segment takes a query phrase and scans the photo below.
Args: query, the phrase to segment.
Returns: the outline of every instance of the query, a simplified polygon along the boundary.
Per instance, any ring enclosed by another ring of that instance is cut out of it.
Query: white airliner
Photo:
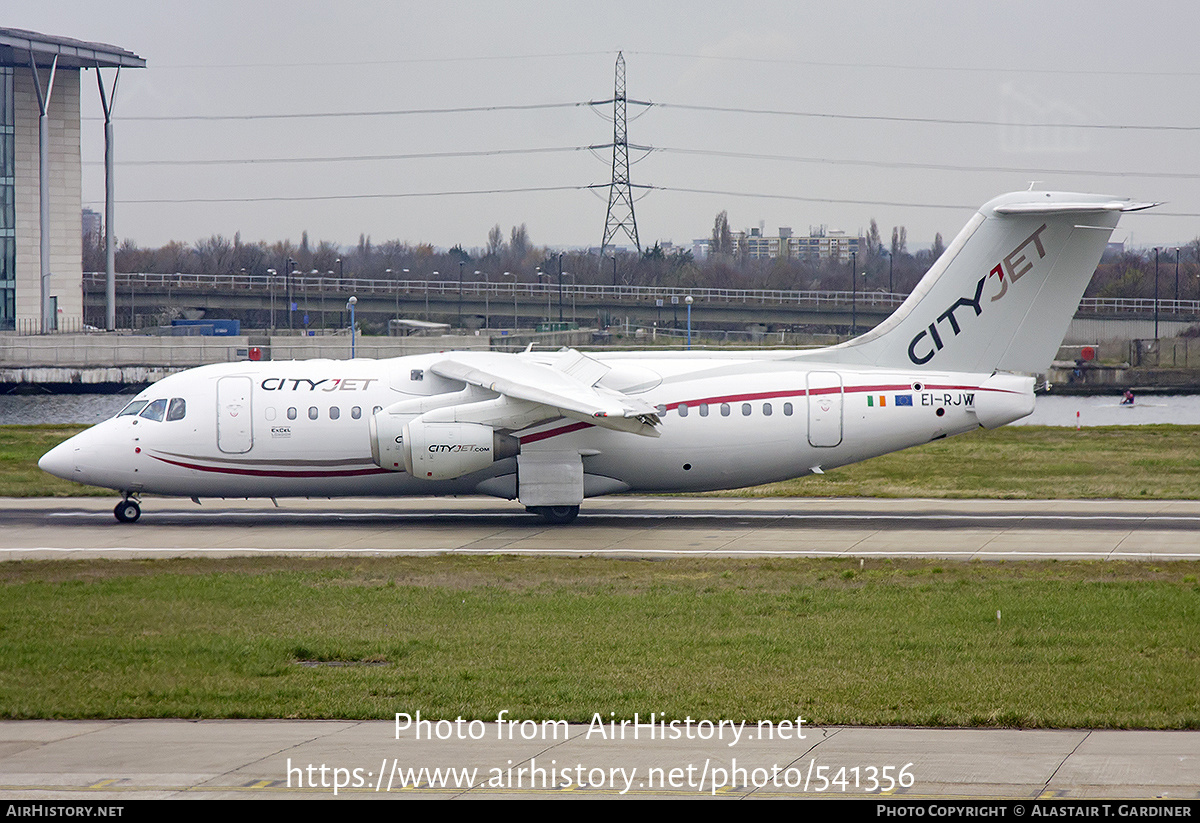
[[[981,427],[991,429],[1021,418],[1033,411],[1035,375],[1046,372],[1121,213],[1152,206],[1104,196],[1031,191],[998,196],[975,214],[898,310],[878,327],[846,343],[818,350],[715,353],[450,352],[381,360],[242,362],[201,367],[165,378],[142,392],[115,417],[78,434],[41,457],[39,466],[53,475],[123,493],[114,513],[119,521],[137,521],[141,494],[201,497],[375,496],[479,494],[514,499],[553,523],[570,522],[586,497],[623,492],[688,492],[735,488],[804,476]]]

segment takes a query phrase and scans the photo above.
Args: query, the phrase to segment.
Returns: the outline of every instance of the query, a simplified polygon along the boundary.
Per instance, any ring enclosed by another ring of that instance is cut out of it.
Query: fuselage
[[[658,408],[660,437],[645,437],[557,416],[512,432],[524,454],[543,449],[582,456],[584,497],[623,491],[684,492],[736,488],[808,475],[986,425],[991,428],[1032,411],[1032,378],[848,367],[804,358],[664,357],[642,354],[591,355],[611,369],[602,382]],[[431,372],[444,353],[383,360],[313,361],[219,364],[172,375],[145,390],[119,415],[84,432],[49,452],[39,464],[54,475],[123,492],[202,497],[358,496],[487,494],[507,498],[518,497],[517,459],[506,456],[477,471],[447,480],[415,477],[398,465],[383,467],[373,459],[371,417],[401,402],[459,394],[466,387]]]

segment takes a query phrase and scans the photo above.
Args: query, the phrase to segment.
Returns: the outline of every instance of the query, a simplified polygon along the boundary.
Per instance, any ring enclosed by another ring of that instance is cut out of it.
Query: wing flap
[[[608,367],[574,350],[565,350],[548,362],[528,356],[512,354],[461,352],[433,364],[429,369],[440,376],[472,384],[509,397],[546,406],[563,416],[606,428],[649,436],[659,436],[656,427],[659,422],[656,408],[643,400],[594,385],[608,372]]]

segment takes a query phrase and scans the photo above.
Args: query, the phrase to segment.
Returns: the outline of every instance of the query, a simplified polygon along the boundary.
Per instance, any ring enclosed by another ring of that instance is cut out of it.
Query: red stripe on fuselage
[[[917,392],[911,384],[883,384],[882,385],[860,386],[844,388],[839,386],[819,388],[811,390],[799,389],[717,396],[672,402],[663,406],[666,411],[676,409],[681,405],[720,404],[789,397],[800,397],[839,393],[846,394],[888,392]],[[565,426],[520,437],[521,443],[531,443],[593,427],[593,423],[577,422]],[[953,390],[966,391],[996,391],[1004,393],[1014,393],[1006,389],[994,389],[968,385],[942,385],[924,384],[920,392]]]
[[[347,470],[300,470],[296,471],[276,470],[245,469],[199,465],[172,460],[154,455],[150,456],[159,461],[184,468],[207,472],[259,477],[298,478],[353,477],[389,473],[384,469],[375,467],[369,469]]]

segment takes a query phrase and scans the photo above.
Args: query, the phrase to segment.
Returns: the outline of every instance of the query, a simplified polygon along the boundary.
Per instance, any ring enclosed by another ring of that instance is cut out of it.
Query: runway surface
[[[861,797],[917,800],[1018,799],[1033,807],[1066,799],[1139,799],[1200,812],[1200,732],[803,728],[804,737],[770,738],[753,726],[738,740],[714,737],[716,720],[681,739],[610,739],[580,725],[566,731],[517,725],[507,739],[497,739],[497,723],[484,724],[482,738],[471,739],[472,730],[430,725],[425,740],[381,717],[378,721],[0,721],[0,797],[25,801],[45,799],[113,802],[142,798],[306,798],[641,797]],[[147,498],[137,524],[120,524],[111,516],[115,498],[0,499],[0,560],[275,554],[330,555],[463,553],[627,557],[751,557],[910,556],[952,560],[1093,559],[1200,560],[1200,502],[678,498],[619,497],[587,501],[576,523],[550,527],[515,504],[487,499],[309,500],[194,502]]]
[[[395,721],[13,721],[0,723],[0,796],[10,800],[97,800],[112,805],[128,799],[523,798],[887,798],[899,802],[938,800],[950,804],[963,798],[1025,800],[1026,814],[1048,816],[1058,800],[1144,800],[1132,806],[1199,812],[1200,733],[1052,730],[930,730],[796,727],[782,731],[748,724],[740,729],[693,726],[678,739],[652,738],[644,726],[637,740],[603,738],[594,727],[486,723],[456,733],[433,725],[421,740],[414,726],[397,733]]]
[[[614,497],[587,500],[579,519],[567,526],[548,526],[515,503],[486,499],[364,499],[252,501],[144,499],[139,523],[121,524],[112,516],[115,498],[0,499],[0,559],[83,557],[158,557],[188,555],[501,553],[608,556],[784,557],[901,556],[952,559],[1200,559],[1200,501],[1061,501]]]

